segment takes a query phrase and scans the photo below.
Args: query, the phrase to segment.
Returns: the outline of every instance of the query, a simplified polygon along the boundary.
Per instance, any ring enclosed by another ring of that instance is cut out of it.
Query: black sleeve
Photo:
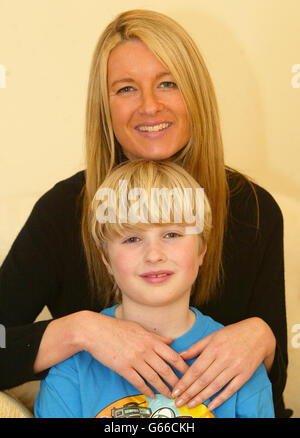
[[[240,190],[232,191],[230,203],[228,226],[225,236],[223,254],[224,280],[210,301],[203,306],[203,311],[225,325],[231,324],[255,316],[260,317],[270,326],[276,339],[276,348],[274,361],[269,376],[272,383],[275,411],[276,417],[283,417],[291,414],[285,409],[282,395],[286,384],[288,359],[287,350],[287,332],[285,294],[283,235],[283,219],[281,211],[275,200],[266,190],[255,184],[257,202],[252,189],[249,184],[245,183]],[[259,208],[259,216],[257,216],[257,203]]]
[[[45,194],[36,204],[27,221],[15,240],[0,269],[0,323],[5,327],[6,337],[6,347],[0,349],[0,389],[4,389],[21,384],[26,381],[40,379],[45,373],[37,375],[33,374],[33,365],[43,333],[49,321],[34,323],[33,322],[44,307],[49,301],[53,292],[59,290],[59,242],[51,219],[51,210]]]
[[[276,339],[276,350],[273,365],[269,375],[273,388],[273,395],[275,411],[276,416],[284,416],[282,396],[285,387],[287,376],[288,357],[287,350],[287,332],[285,290],[284,263],[283,230],[283,217],[280,208],[271,196],[266,192],[259,188],[259,192],[260,206],[260,212],[259,216],[260,224],[260,234],[257,242],[258,246],[259,261],[258,270],[254,285],[251,299],[249,303],[249,316],[256,316],[260,317],[271,327]]]

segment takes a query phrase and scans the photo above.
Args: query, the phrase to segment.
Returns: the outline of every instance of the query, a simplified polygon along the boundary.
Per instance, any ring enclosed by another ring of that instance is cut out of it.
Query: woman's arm
[[[36,323],[13,327],[5,327],[6,340],[5,347],[0,349],[0,390],[4,390],[24,383],[28,381],[43,379],[48,372],[42,372],[41,374],[35,375],[33,371],[33,364],[38,348],[41,339],[46,328],[50,321],[41,321]]]
[[[272,197],[260,187],[256,186],[259,205],[259,232],[256,228],[256,207],[251,190],[246,190],[231,200],[230,224],[224,251],[225,285],[218,297],[205,311],[219,321],[224,323],[225,327],[193,347],[181,357],[187,359],[200,355],[173,391],[173,395],[178,397],[177,402],[200,401],[217,393],[223,385],[228,384],[209,407],[220,405],[242,386],[251,376],[260,363],[264,362],[272,384],[275,410],[277,416],[284,416],[282,396],[286,380],[287,354],[287,338],[284,281],[283,244],[283,219],[280,209]],[[235,321],[230,323],[230,319]]]
[[[6,347],[0,350],[0,389],[6,389],[21,384],[27,381],[42,378],[33,374],[32,366],[43,334],[50,321],[34,322],[44,307],[48,303],[53,292],[59,288],[58,278],[56,269],[59,265],[58,248],[59,244],[55,245],[55,235],[53,235],[51,224],[43,224],[39,201],[15,240],[0,269],[0,323],[5,327],[6,341]]]
[[[152,385],[156,390],[167,397],[171,397],[170,391],[162,378],[172,387],[177,383],[178,378],[166,362],[172,365],[183,374],[189,368],[181,357],[167,345],[171,340],[148,332],[136,323],[121,320],[91,311],[82,311],[53,321],[48,325],[43,336],[34,365],[34,371],[38,373],[68,358],[79,351],[87,351],[97,360],[122,376],[140,391],[153,399],[154,395],[148,384]]]
[[[79,337],[78,335],[80,323],[80,319],[81,311],[64,317],[52,320],[47,326],[41,340],[33,365],[33,373],[38,374],[65,360],[80,351]]]

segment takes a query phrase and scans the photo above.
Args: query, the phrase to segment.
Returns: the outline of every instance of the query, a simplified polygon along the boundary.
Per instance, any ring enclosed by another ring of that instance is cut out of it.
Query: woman
[[[186,32],[175,22],[162,14],[143,10],[121,13],[104,31],[95,50],[90,76],[86,118],[86,137],[87,157],[86,170],[58,184],[38,201],[2,266],[0,282],[0,320],[7,328],[7,350],[1,350],[1,388],[7,387],[44,376],[48,368],[81,350],[87,350],[102,363],[123,376],[142,392],[150,397],[154,395],[147,382],[164,395],[172,396],[163,379],[171,386],[178,405],[189,402],[190,407],[221,391],[209,406],[212,410],[239,389],[263,361],[273,385],[276,416],[285,416],[282,394],[285,385],[287,364],[282,235],[282,214],[270,195],[238,173],[225,167],[216,101],[211,80],[196,46]],[[201,287],[213,291],[213,298],[207,303],[192,303],[227,326],[178,355],[167,345],[172,341],[147,332],[138,325],[110,318],[98,313],[105,305],[101,291],[110,286],[109,278],[94,277],[99,256],[87,231],[87,220],[90,201],[107,173],[121,161],[134,158],[171,159],[182,165],[204,188],[211,204],[214,221],[210,245],[201,272]],[[45,304],[55,319],[46,322],[32,323]],[[198,355],[197,359],[189,369],[184,360]],[[185,376],[179,380],[168,364],[172,365]]]

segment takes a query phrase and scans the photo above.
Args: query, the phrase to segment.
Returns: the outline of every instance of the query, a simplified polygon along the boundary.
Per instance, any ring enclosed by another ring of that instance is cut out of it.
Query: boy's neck
[[[195,321],[195,314],[189,307],[189,303],[186,299],[185,302],[169,304],[163,307],[153,307],[140,305],[137,303],[126,302],[126,301],[116,308],[115,314],[116,318],[137,322],[147,330],[164,337],[169,337],[174,339],[186,333],[193,325]]]

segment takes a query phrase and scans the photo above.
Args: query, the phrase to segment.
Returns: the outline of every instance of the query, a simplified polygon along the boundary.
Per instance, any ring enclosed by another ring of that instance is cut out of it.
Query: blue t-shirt
[[[144,418],[148,417],[157,418],[191,417],[196,418],[236,418],[240,417],[249,418],[274,418],[274,413],[272,397],[272,388],[263,363],[241,389],[220,406],[211,412],[207,411],[207,406],[213,397],[195,408],[189,409],[185,406],[177,409],[173,400],[168,399],[160,394],[156,394],[155,399],[151,399],[142,394],[125,379],[93,358],[88,352],[82,351],[51,368],[46,378],[41,382],[40,391],[35,404],[35,416],[49,418]],[[191,307],[196,316],[194,325],[189,331],[172,342],[171,346],[176,352],[181,352],[211,333],[224,327],[196,309]],[[113,317],[116,306],[103,310],[103,314]],[[193,360],[187,362],[191,364]]]

